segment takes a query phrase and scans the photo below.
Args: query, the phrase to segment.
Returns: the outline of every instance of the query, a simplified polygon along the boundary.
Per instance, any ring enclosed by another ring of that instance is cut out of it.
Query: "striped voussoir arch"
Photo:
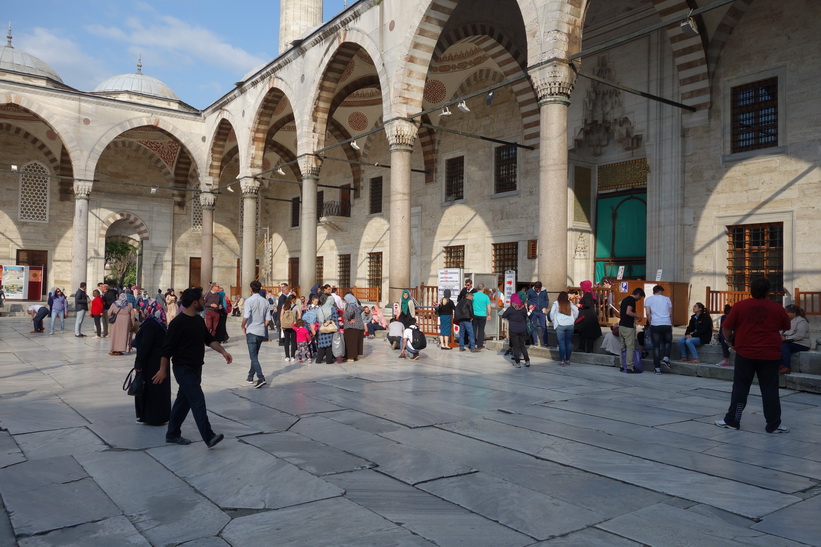
[[[711,74],[714,72],[720,57],[725,46],[729,40],[731,34],[751,5],[754,0],[736,0],[729,8],[725,14],[714,32],[709,44],[707,55],[709,69]]]
[[[106,150],[128,149],[133,151],[145,158],[154,166],[158,168],[163,173],[168,185],[173,185],[174,181],[173,173],[167,164],[157,153],[145,146],[129,139],[116,139],[108,144]],[[180,157],[182,154],[178,154]]]
[[[213,180],[219,180],[220,170],[222,163],[228,138],[233,128],[230,122],[223,118],[219,123],[214,137],[210,155],[209,174]]]
[[[418,135],[419,140],[423,155],[423,159],[425,174],[425,183],[430,183],[435,182],[436,147],[436,135],[433,129],[424,126],[419,128]],[[422,116],[423,123],[432,124],[429,115]]]
[[[700,35],[689,37],[681,32],[680,23],[676,22],[666,28],[679,78],[680,92],[682,102],[699,110],[709,109],[711,103],[709,67],[706,53]],[[653,0],[653,5],[662,20],[674,19],[683,21],[691,9],[685,0]]]
[[[363,169],[356,151],[351,146],[341,146],[342,149],[350,163],[349,164],[353,181],[353,188],[357,194],[363,186]],[[339,142],[349,139],[350,135],[342,124],[332,118],[328,128],[328,133]],[[363,152],[363,158],[365,157]]]
[[[251,132],[251,156],[250,167],[252,171],[262,170],[266,143],[266,139],[275,111],[281,100],[288,100],[283,91],[277,88],[272,88],[266,94],[258,111],[256,121]]]
[[[312,132],[321,139],[317,144],[320,149],[324,146],[324,138],[328,125],[328,121],[336,92],[336,88],[342,73],[361,46],[354,43],[344,43],[339,48],[328,63],[320,80],[318,92],[312,115],[313,125]]]
[[[111,225],[118,221],[123,220],[133,227],[140,239],[140,240],[145,241],[149,240],[149,229],[139,217],[131,213],[123,212],[117,212],[109,215],[104,219],[100,227],[99,236],[101,239],[105,239],[107,232]]]
[[[490,25],[486,24],[466,25],[450,32],[441,39],[434,54],[434,61],[439,59],[449,47],[459,42],[470,43],[482,49],[496,64],[504,77],[501,81],[488,82],[488,85],[523,75],[526,64],[526,57],[508,37]],[[537,98],[528,78],[523,78],[509,86],[519,105],[523,128],[523,143],[529,145],[534,146],[539,144],[539,132],[540,116]]]
[[[8,132],[22,139],[26,142],[33,145],[43,156],[43,157],[49,164],[53,172],[57,173],[59,170],[59,162],[57,158],[48,146],[38,138],[27,131],[17,126],[7,123],[0,123],[0,131]]]

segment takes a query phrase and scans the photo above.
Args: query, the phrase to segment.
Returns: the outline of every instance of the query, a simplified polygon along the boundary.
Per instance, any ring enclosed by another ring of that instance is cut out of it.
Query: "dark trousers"
[[[43,321],[46,317],[50,315],[49,309],[44,306],[38,309],[33,319],[33,330],[38,331],[44,331]]]
[[[723,335],[723,332],[719,328],[719,333],[718,340],[721,346],[722,350],[722,354],[723,358],[729,360],[730,354],[729,346],[726,340]]]
[[[322,363],[323,361],[327,364],[334,364],[335,360],[332,349],[332,345],[327,347],[318,347],[315,360],[316,363]]]
[[[104,310],[103,314],[103,318],[102,322],[103,332],[102,336],[107,338],[109,331],[109,310]]]
[[[737,353],[735,361],[733,385],[730,406],[724,419],[727,424],[736,428],[740,427],[741,416],[746,405],[753,379],[757,374],[760,389],[767,432],[773,432],[781,423],[781,411],[779,395],[779,371],[780,359],[772,360],[749,359]]]
[[[92,318],[94,322],[96,334],[99,338],[101,336],[102,330],[102,316],[100,315],[92,315]]]
[[[529,361],[529,356],[525,342],[526,342],[528,335],[526,331],[524,332],[510,332],[509,334],[514,361],[518,363],[520,360],[520,355],[522,355],[525,361]]]
[[[179,387],[175,402],[172,407],[166,435],[167,440],[181,436],[181,426],[190,411],[193,415],[201,437],[207,443],[214,435],[208,418],[204,394],[201,388],[201,367],[193,367],[176,364],[172,366],[174,375]]]
[[[665,357],[669,358],[673,339],[672,330],[672,326],[661,325],[659,326],[651,326],[652,347],[654,368],[658,369],[662,358]]]
[[[486,316],[476,316],[472,321],[474,330],[474,334],[476,342],[476,347],[484,348],[485,334],[485,327],[488,321]]]
[[[283,328],[282,331],[284,339],[285,356],[288,358],[296,357],[296,336],[295,332],[293,328]]]

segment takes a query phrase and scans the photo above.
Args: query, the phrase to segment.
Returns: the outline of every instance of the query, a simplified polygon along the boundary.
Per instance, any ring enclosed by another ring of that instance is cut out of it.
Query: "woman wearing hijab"
[[[508,320],[508,329],[513,355],[513,366],[521,369],[520,356],[523,356],[525,361],[524,366],[529,368],[530,364],[529,356],[525,342],[528,336],[527,331],[528,312],[521,300],[518,294],[511,294],[511,304],[503,313],[501,317]]]
[[[387,330],[388,325],[380,308],[379,303],[376,305],[371,307],[370,320],[367,324],[367,328],[369,333],[369,338],[374,338],[376,330]]]
[[[451,289],[445,289],[443,293],[443,297],[435,310],[439,318],[440,332],[440,349],[445,350],[451,350],[452,326],[452,322],[455,309],[455,305],[451,299]]]
[[[314,362],[320,364],[323,360],[328,364],[333,364],[335,360],[332,350],[333,332],[325,333],[320,331],[316,337],[317,349],[317,353]],[[321,327],[325,321],[329,321],[338,326],[338,314],[334,299],[329,295],[324,294],[320,296],[320,306],[317,312],[317,322]]]
[[[585,280],[580,283],[580,287],[582,291],[582,295],[578,305],[578,317],[575,327],[575,332],[578,334],[579,340],[577,351],[590,353],[593,352],[594,344],[602,334],[598,319],[598,302],[596,294],[592,290],[593,285],[591,281]]]
[[[356,298],[350,291],[343,296],[346,303],[343,314],[344,320],[344,332],[346,359],[349,362],[357,361],[359,355],[363,354],[364,327],[362,307]]]
[[[177,297],[173,289],[169,288],[166,293],[165,296],[167,318],[168,322],[172,321],[178,313]]]
[[[134,309],[128,301],[126,293],[121,293],[117,301],[113,303],[109,310],[109,317],[113,316],[116,318],[114,323],[110,326],[111,342],[109,355],[123,355],[124,352],[130,351],[132,343],[131,331],[133,322]]]
[[[137,423],[159,426],[168,422],[171,406],[171,387],[170,374],[166,376],[160,383],[154,383],[153,378],[159,372],[162,349],[165,342],[167,327],[166,313],[159,302],[154,299],[141,301],[141,309],[145,319],[142,324],[134,339],[134,346],[136,350],[135,369],[141,372],[144,383],[143,392],[135,397],[135,406]]]
[[[400,310],[399,321],[405,325],[405,328],[409,328],[410,324],[410,318],[415,318],[415,306],[414,301],[410,296],[409,290],[405,289],[402,294],[402,298],[400,302]]]

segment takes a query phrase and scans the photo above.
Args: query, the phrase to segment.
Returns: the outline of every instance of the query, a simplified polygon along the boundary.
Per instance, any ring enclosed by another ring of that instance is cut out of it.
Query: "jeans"
[[[539,342],[539,334],[541,331],[542,346],[547,348],[547,320],[546,315],[539,310],[534,310],[531,314],[530,320],[534,323],[535,329],[532,335],[532,343],[537,346]]]
[[[773,432],[781,423],[781,411],[779,395],[779,377],[778,370],[781,360],[771,360],[749,359],[737,353],[735,360],[734,376],[730,406],[724,419],[727,424],[736,428],[740,427],[741,416],[745,407],[753,379],[757,375],[760,389],[767,432]]]
[[[367,324],[367,329],[370,336],[374,336],[375,331],[380,330],[387,330],[381,324],[372,322]]]
[[[475,336],[474,335],[473,325],[471,321],[461,321],[459,324],[460,327],[459,332],[459,345],[460,349],[464,349],[464,337],[466,331],[469,338],[469,348],[472,349],[476,346]]]
[[[84,320],[87,310],[80,310],[76,312],[75,326],[74,331],[75,329],[75,335],[80,335],[81,333],[82,324]]]
[[[791,368],[791,358],[793,353],[804,351],[808,351],[810,348],[806,346],[797,344],[793,342],[783,342],[781,349],[781,365],[789,369]]]
[[[190,411],[193,415],[201,437],[206,443],[212,439],[214,435],[207,414],[204,394],[201,388],[201,379],[202,371],[201,367],[192,367],[184,365],[172,365],[174,375],[179,387],[175,402],[172,407],[165,439],[174,439],[181,436],[181,426]]]
[[[683,359],[687,359],[687,350],[689,349],[690,353],[693,355],[693,359],[699,359],[698,353],[696,347],[702,344],[701,340],[697,337],[683,338],[685,337],[679,339],[678,343],[681,357]]]
[[[248,379],[253,379],[255,373],[258,380],[265,380],[258,358],[258,356],[264,337],[246,332],[246,339],[250,360],[250,368],[248,374]]]
[[[40,332],[44,330],[43,320],[49,315],[49,310],[45,306],[38,309],[33,319],[33,330]]]
[[[51,314],[50,331],[53,335],[55,326],[55,320],[58,316],[60,319],[60,331],[63,332],[64,330],[64,326],[65,310],[52,310]]]
[[[569,361],[572,351],[572,339],[574,331],[574,325],[560,325],[555,328],[558,340],[560,361]]]
[[[672,341],[672,326],[666,325],[659,326],[652,326],[650,331],[652,340],[653,360],[655,370],[659,369],[662,356],[669,359]]]

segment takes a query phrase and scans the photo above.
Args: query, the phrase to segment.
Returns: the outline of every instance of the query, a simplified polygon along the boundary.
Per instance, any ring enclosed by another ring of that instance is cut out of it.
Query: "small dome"
[[[5,71],[11,71],[41,77],[49,78],[63,84],[62,80],[59,76],[49,65],[34,56],[14,48],[12,46],[11,26],[9,24],[9,29],[7,37],[7,45],[0,49],[0,70]]]
[[[109,78],[97,86],[94,90],[95,93],[108,93],[127,92],[134,93],[171,100],[179,100],[179,98],[171,88],[156,78],[144,75],[140,72],[132,74],[125,74],[116,76]]]

